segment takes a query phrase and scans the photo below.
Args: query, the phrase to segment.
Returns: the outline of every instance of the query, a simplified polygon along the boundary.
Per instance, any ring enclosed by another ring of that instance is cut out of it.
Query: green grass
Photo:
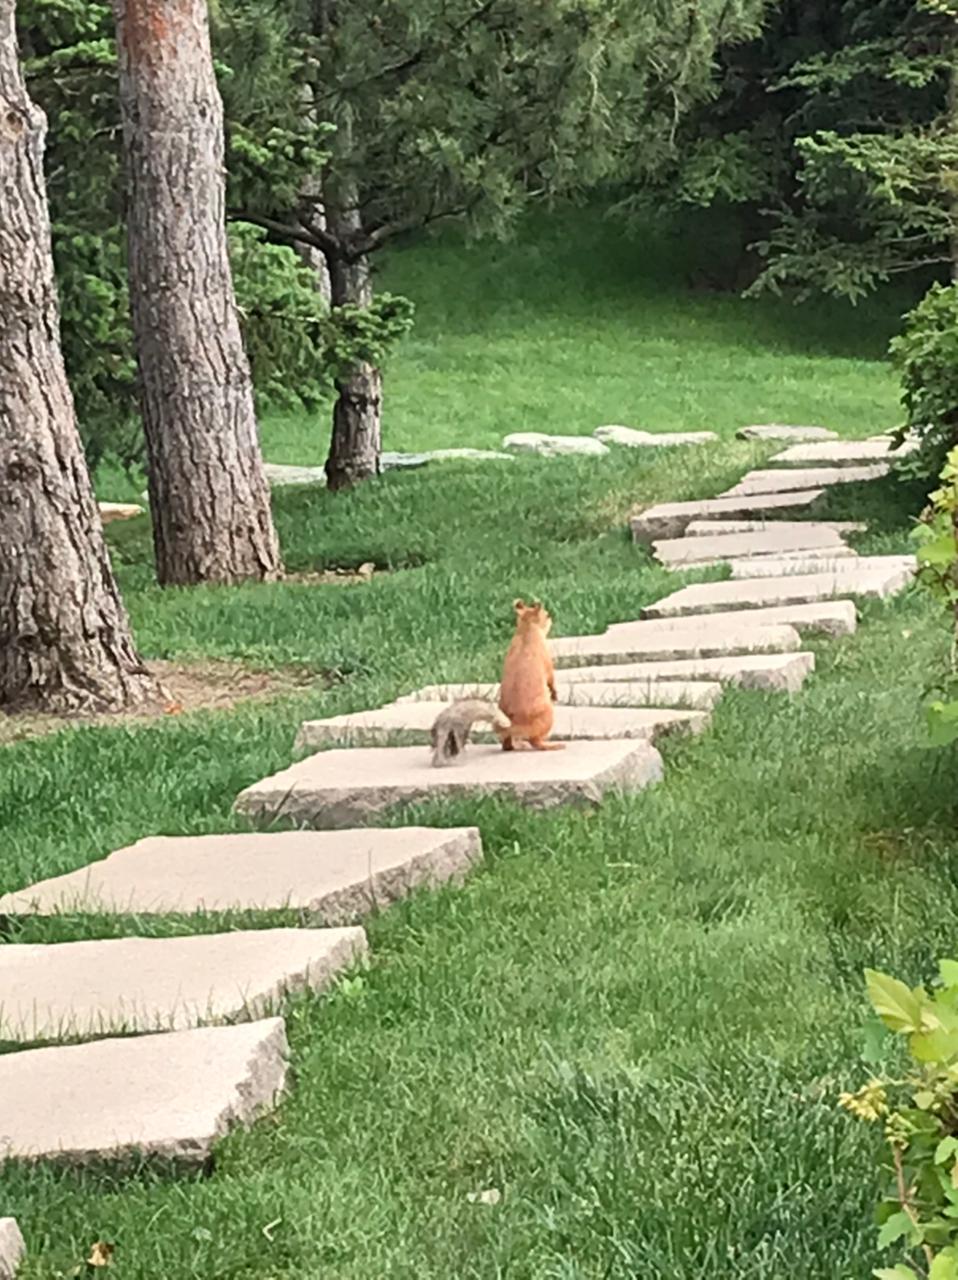
[[[585,435],[601,424],[616,423],[654,430],[709,429],[728,437],[746,423],[774,421],[826,425],[852,437],[872,434],[899,421],[896,382],[884,359],[889,339],[915,298],[901,289],[855,307],[819,299],[799,306],[774,297],[753,301],[693,291],[686,283],[691,269],[725,251],[723,240],[695,228],[694,238],[648,233],[628,238],[599,211],[577,210],[530,221],[513,242],[483,243],[465,252],[456,232],[448,232],[383,261],[376,286],[409,296],[417,307],[415,328],[390,359],[385,380],[384,448],[400,451],[460,446],[497,448],[507,433],[528,430]],[[272,462],[321,466],[326,457],[330,426],[328,410],[312,415],[265,415],[262,428],[265,455]],[[143,485],[104,468],[98,488],[104,500],[135,500]]]
[[[30,1244],[25,1280],[69,1275],[98,1237],[117,1242],[117,1280],[407,1280],[673,1280],[858,1280],[878,1264],[870,1219],[877,1135],[836,1110],[837,1090],[861,1082],[862,967],[875,964],[917,983],[954,944],[958,913],[954,754],[925,751],[917,704],[948,646],[935,609],[915,594],[869,609],[858,637],[819,646],[819,671],[800,698],[730,691],[704,738],[667,744],[667,783],[593,812],[530,813],[504,803],[456,803],[392,817],[481,826],[487,859],[464,887],[419,895],[368,922],[373,961],[360,980],[291,1004],[294,1091],[275,1115],[222,1144],[212,1173],[184,1178],[159,1170],[72,1173],[8,1167],[0,1179],[0,1210],[17,1215]],[[160,592],[151,587],[144,527],[116,527],[113,547],[140,644],[151,657],[225,656],[315,669],[316,689],[278,702],[126,729],[83,729],[0,751],[0,891],[76,867],[147,834],[240,830],[230,805],[241,787],[286,764],[303,715],[369,707],[427,680],[496,677],[515,594],[541,595],[565,635],[630,617],[676,582],[626,539],[625,518],[633,502],[714,493],[771,450],[733,443],[691,454],[447,467],[389,477],[350,495],[289,491],[276,504],[288,564],[298,569],[373,560],[396,569],[364,586],[281,586]],[[483,296],[479,265],[449,246],[412,252],[389,269],[420,302],[421,328],[394,363],[396,414],[406,378],[409,435],[388,444],[490,443],[511,425],[578,429],[607,418],[661,426],[732,426],[771,417],[823,420],[862,434],[894,417],[878,306],[865,334],[782,310],[778,336],[741,302],[681,296],[660,277],[614,271],[615,249],[588,254],[605,227],[566,245],[567,222],[542,243],[541,270],[491,272]],[[864,549],[901,548],[916,495],[889,483],[833,497],[832,513],[875,520]],[[7,939],[31,942],[221,925],[223,921],[69,919],[8,930]],[[496,1207],[470,1203],[470,1192],[500,1189]],[[550,331],[567,342],[562,358],[547,343]],[[419,436],[412,390],[421,376]]]

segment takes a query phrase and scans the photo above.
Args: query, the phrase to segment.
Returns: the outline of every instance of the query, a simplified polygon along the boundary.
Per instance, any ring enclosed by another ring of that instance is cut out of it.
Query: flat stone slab
[[[843,535],[866,532],[868,526],[865,522],[816,520],[802,521],[772,520],[739,520],[704,519],[691,521],[685,529],[684,537],[713,536],[719,534],[761,533],[769,530],[776,531],[794,530],[799,532],[814,529],[827,529]]]
[[[502,441],[502,449],[548,457],[567,455],[604,456],[610,451],[601,441],[590,436],[562,436],[533,432],[520,432],[507,435]]]
[[[698,711],[658,708],[615,707],[587,705],[556,705],[552,739],[558,741],[638,738],[652,741],[669,732],[700,732],[707,724],[708,714]],[[378,709],[325,719],[303,722],[295,743],[297,749],[321,747],[329,744],[348,745],[370,745],[386,742],[398,733],[428,743],[432,724],[448,703],[418,701],[409,703],[395,703]],[[476,725],[472,735],[476,741],[497,741],[489,726]]]
[[[736,485],[719,495],[720,499],[732,499],[750,496],[781,494],[794,491],[822,490],[844,484],[871,482],[889,473],[888,463],[878,463],[873,465],[806,469],[790,468],[755,470],[748,473]]]
[[[207,1159],[215,1142],[236,1125],[247,1125],[277,1104],[286,1084],[288,1049],[283,1019],[273,1018],[246,1024],[104,1040],[74,1046],[41,1048],[0,1055],[0,1157],[29,1161],[50,1160],[66,1163],[158,1157],[194,1164]]]
[[[919,447],[916,441],[906,441],[896,449],[889,439],[851,441],[838,441],[831,443],[797,444],[773,456],[771,462],[782,464],[826,464],[838,467],[896,460],[915,452]]]
[[[0,1280],[14,1280],[19,1266],[25,1255],[25,1243],[16,1220],[10,1217],[0,1218]]]
[[[0,898],[0,915],[55,914],[59,912],[151,915],[221,911],[299,909],[320,921],[337,924],[353,921],[404,896],[420,885],[460,879],[483,857],[478,829],[405,827],[378,831],[295,832],[147,838],[77,871],[34,884]]]
[[[471,744],[459,765],[436,769],[422,746],[342,749],[318,753],[240,792],[235,808],[242,813],[264,817],[291,816],[307,824],[326,828],[348,826],[373,820],[395,806],[479,795],[500,796],[533,808],[551,808],[562,804],[597,805],[608,791],[635,792],[661,780],[664,768],[658,751],[645,740],[568,741],[562,751],[502,751],[499,747]]]
[[[674,615],[654,620],[659,624],[671,625],[682,636],[692,627],[707,636],[709,623],[713,624],[717,632],[726,634],[732,625],[746,628],[746,637],[750,627],[755,627],[755,633],[760,638],[770,627],[789,626],[797,636],[799,632],[814,632],[834,637],[853,634],[857,627],[857,611],[853,600],[827,600],[811,603],[749,608],[745,612],[740,608],[714,612],[703,612],[693,615]],[[639,628],[650,625],[648,621],[628,621],[611,625],[605,634],[612,640],[626,636],[634,647],[644,638]],[[743,647],[739,650],[729,649],[727,653],[756,652]]]
[[[683,707],[688,709],[710,710],[722,695],[722,684],[704,680],[662,680],[639,677],[635,679],[623,676],[618,682],[608,678],[596,683],[560,675],[555,679],[559,705],[573,706],[662,707]],[[499,684],[471,684],[461,683],[427,686],[395,700],[395,706],[412,702],[449,703],[457,699],[474,698],[499,699]]]
[[[707,563],[716,563],[733,559],[774,554],[796,550],[824,549],[833,550],[844,546],[841,535],[833,530],[812,525],[803,530],[792,528],[777,531],[773,525],[761,532],[733,533],[659,540],[653,543],[653,553],[658,560],[669,567],[678,567]]]
[[[691,501],[656,504],[633,516],[630,521],[633,540],[639,543],[651,543],[657,540],[681,537],[690,521],[714,518],[721,519],[774,515],[781,511],[790,511],[811,506],[825,491],[821,488],[778,493],[737,495],[723,495],[718,498]]]
[[[820,426],[795,426],[775,423],[745,426],[736,430],[736,437],[745,440],[815,441],[833,439],[838,439],[838,433]]]
[[[912,571],[899,565],[888,569],[859,570],[857,566],[846,572],[834,572],[694,584],[680,589],[661,600],[642,609],[640,617],[653,619],[766,607],[808,604],[832,599],[838,596],[856,596],[883,599],[903,590],[912,579]]]
[[[324,466],[302,466],[283,464],[264,463],[264,473],[269,484],[273,487],[282,487],[304,485],[326,485],[326,476]]]
[[[101,522],[105,524],[121,520],[130,519],[144,514],[144,508],[138,504],[121,503],[99,502],[98,506]],[[9,1219],[0,1219],[0,1222],[13,1221]],[[0,1269],[0,1280],[2,1280],[3,1273]]]
[[[605,444],[634,448],[691,446],[711,443],[718,440],[717,434],[709,431],[667,432],[650,432],[619,425],[607,425],[596,428],[592,435]]]
[[[11,944],[0,947],[0,1040],[25,1042],[138,1031],[178,1030],[205,1024],[264,1016],[288,992],[327,987],[336,973],[366,953],[366,937],[361,927],[330,929],[269,929],[167,938],[140,937],[47,944]]]
[[[833,557],[821,551],[811,558],[799,552],[787,557],[755,557],[730,563],[732,578],[737,580],[760,577],[805,576],[812,574],[831,573],[837,574],[886,569],[902,569],[914,574],[918,565],[914,556],[861,556],[847,550]]]
[[[693,680],[701,679],[736,685],[744,688],[793,693],[801,689],[807,676],[815,670],[815,656],[808,651],[782,654],[745,654],[722,658],[696,658],[659,662],[612,662],[607,665],[583,666],[566,669],[562,674],[569,680],[581,680],[587,684],[604,681],[615,683],[625,680],[647,680],[653,684],[668,681],[676,677]]]
[[[646,624],[631,623],[630,648],[626,659],[618,659],[610,638],[611,628],[601,634],[560,638],[550,644],[557,668],[620,660],[666,660],[688,658],[721,657],[739,653],[771,653],[799,650],[801,643],[798,632],[790,626],[757,626],[737,620],[733,629],[693,624],[687,628],[671,627],[650,627]]]

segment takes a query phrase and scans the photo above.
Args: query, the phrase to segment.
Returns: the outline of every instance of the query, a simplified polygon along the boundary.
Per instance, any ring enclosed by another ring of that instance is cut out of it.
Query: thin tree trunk
[[[297,241],[293,247],[303,262],[313,273],[316,287],[327,307],[331,302],[331,287],[330,274],[324,253],[319,248]],[[323,230],[326,226],[325,213],[322,204],[322,184],[319,175],[312,175],[304,181],[301,192],[302,202],[310,216]],[[315,128],[317,124],[313,90],[311,84],[303,87],[303,112],[311,127]]]
[[[213,71],[205,0],[113,0],[117,29],[121,103],[129,193],[128,224],[131,309],[140,376],[140,395],[149,464],[149,487],[158,580],[163,584],[222,583],[279,577],[281,565],[258,438],[248,360],[243,348],[228,258],[224,214],[225,189],[222,105]]]
[[[333,490],[348,488],[380,473],[382,394],[382,373],[380,368],[367,362],[358,362],[348,373],[337,378],[335,383],[337,396],[333,412],[333,424],[329,455],[325,465],[328,487]],[[368,258],[364,256],[354,263],[335,258],[330,264],[331,293],[333,306],[349,305],[366,308],[372,303],[372,283]],[[358,213],[355,208],[355,193],[350,193],[346,209],[333,204],[326,209],[329,228],[340,244],[348,244],[350,237],[360,230]]]
[[[958,133],[958,49],[953,41],[950,49],[951,61],[948,85],[948,122],[950,131],[954,134]],[[953,198],[949,200],[950,227],[949,246],[950,258],[950,276],[953,284],[958,284],[958,199]]]
[[[5,711],[26,710],[66,713],[123,709],[158,693],[137,654],[111,568],[77,430],[73,402],[64,369],[59,340],[59,317],[43,171],[46,117],[28,98],[19,63],[14,24],[14,0],[0,0],[0,705]]]

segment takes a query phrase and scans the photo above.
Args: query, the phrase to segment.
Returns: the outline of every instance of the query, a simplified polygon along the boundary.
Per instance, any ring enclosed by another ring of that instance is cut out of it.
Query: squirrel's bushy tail
[[[456,762],[463,752],[468,741],[471,730],[476,723],[489,723],[499,734],[507,731],[511,724],[510,719],[492,702],[484,699],[468,698],[455,701],[441,712],[434,723],[431,731],[432,751],[432,762],[435,767],[442,767]]]

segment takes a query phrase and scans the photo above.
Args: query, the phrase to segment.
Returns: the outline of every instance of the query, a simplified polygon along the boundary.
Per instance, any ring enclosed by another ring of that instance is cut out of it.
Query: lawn
[[[368,922],[372,964],[326,997],[301,997],[289,1012],[295,1088],[274,1117],[225,1141],[211,1174],[182,1179],[156,1169],[124,1174],[7,1169],[0,1180],[0,1210],[17,1215],[30,1245],[25,1280],[71,1275],[96,1239],[115,1241],[117,1280],[407,1280],[665,1280],[857,1280],[878,1263],[870,1218],[877,1133],[857,1127],[835,1107],[838,1090],[861,1082],[862,967],[873,964],[917,983],[954,947],[958,910],[954,754],[925,751],[918,707],[923,687],[946,653],[947,633],[934,608],[912,592],[889,606],[871,606],[858,636],[820,646],[818,674],[796,699],[731,691],[704,738],[666,745],[667,783],[594,812],[535,815],[502,803],[459,803],[393,818],[480,825],[486,864],[463,888],[420,895]],[[555,612],[557,634],[599,629],[664,593],[674,581],[626,539],[625,520],[632,503],[716,492],[771,450],[732,442],[690,454],[446,466],[388,477],[356,493],[284,492],[275,504],[288,564],[298,571],[374,560],[386,570],[369,584],[158,591],[151,587],[146,529],[133,522],[112,532],[115,557],[142,650],[154,659],[230,658],[315,672],[315,687],[277,700],[139,726],[75,730],[0,750],[1,891],[71,868],[144,835],[241,829],[229,807],[240,788],[289,762],[292,737],[303,715],[366,708],[428,680],[496,677],[515,594],[541,595]],[[390,368],[389,447],[495,443],[506,429],[583,430],[607,420],[650,426],[732,428],[750,420],[824,421],[859,435],[895,421],[894,383],[879,359],[898,304],[889,299],[861,314],[701,297],[673,288],[663,250],[643,269],[642,249],[582,220],[574,245],[563,221],[529,244],[467,255],[450,243],[397,256],[383,275],[417,300],[421,322]],[[833,514],[874,519],[866,549],[902,548],[917,496],[893,482],[833,498]],[[7,931],[9,941],[194,930],[197,922],[65,919]],[[311,424],[269,420],[266,453],[276,461],[304,461]],[[471,1192],[500,1191],[497,1205],[473,1203]]]

